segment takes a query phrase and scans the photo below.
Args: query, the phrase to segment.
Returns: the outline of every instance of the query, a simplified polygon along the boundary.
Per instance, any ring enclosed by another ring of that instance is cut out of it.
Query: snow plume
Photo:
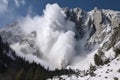
[[[6,0],[0,0],[0,15],[5,12],[7,11],[8,7],[8,1]]]
[[[25,0],[14,0],[15,3],[17,7],[20,7],[21,3],[23,5],[25,5]]]
[[[74,30],[75,28],[75,24],[72,22],[68,20],[66,20],[66,16],[62,11],[62,9],[57,5],[59,4],[48,4],[47,3],[46,8],[43,12],[45,14],[41,16],[37,16],[33,17],[28,16],[20,22],[21,25],[23,30],[26,34],[27,35],[33,31],[36,31],[37,35],[36,40],[36,44],[39,48],[40,54],[43,58],[51,62],[51,63],[59,68],[64,67],[68,65],[72,57],[76,54],[75,50],[76,42],[74,38],[75,34]]]

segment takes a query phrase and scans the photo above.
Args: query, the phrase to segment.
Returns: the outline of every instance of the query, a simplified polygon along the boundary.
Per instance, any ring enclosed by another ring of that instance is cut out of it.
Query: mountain
[[[12,44],[16,42],[21,41],[21,40],[24,36],[24,35],[21,31],[21,29],[17,22],[15,22],[15,23],[7,25],[5,28],[0,29],[0,36],[2,36],[4,42],[6,42],[6,41],[10,44]]]
[[[48,69],[46,69],[42,66],[41,65],[34,62],[34,61],[31,63],[27,61],[23,58],[16,56],[15,51],[14,51],[9,47],[8,43],[5,43],[3,42],[1,36],[0,39],[0,80],[40,80],[38,79],[46,80],[44,79],[52,78],[54,76],[66,75],[67,73],[67,75],[76,74],[76,72],[71,69],[65,69],[59,70],[57,69],[53,71],[50,71],[48,67]]]
[[[0,30],[0,35],[2,36],[3,40],[4,41],[8,41],[8,42],[13,50],[15,50],[17,56],[19,56],[25,58],[25,60],[30,62],[34,61],[37,63],[41,64],[45,67],[48,66],[52,70],[56,68],[62,69],[63,68],[70,68],[75,69],[78,74],[69,76],[68,75],[58,76],[57,76],[51,79],[60,79],[85,80],[89,79],[92,80],[100,80],[102,79],[107,80],[105,79],[111,80],[109,79],[119,80],[119,73],[120,75],[119,69],[120,55],[119,57],[120,51],[120,12],[118,11],[108,10],[95,8],[91,11],[87,12],[79,8],[70,9],[66,8],[61,8],[56,4],[54,4],[50,5],[49,3],[44,11],[44,15],[42,16],[28,17],[14,24],[9,25]]]

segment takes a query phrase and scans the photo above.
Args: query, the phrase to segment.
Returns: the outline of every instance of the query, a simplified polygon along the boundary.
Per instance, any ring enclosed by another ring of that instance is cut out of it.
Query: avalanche
[[[22,26],[22,29],[26,35],[30,34],[31,32],[35,31],[37,36],[35,38],[35,45],[37,45],[39,49],[38,52],[39,50],[40,57],[41,57],[47,60],[55,66],[57,66],[59,68],[67,66],[70,62],[71,58],[76,54],[75,50],[76,42],[74,38],[75,34],[75,24],[69,20],[66,20],[66,15],[63,13],[62,8],[59,7],[58,4],[47,4],[46,7],[47,8],[43,11],[44,15],[42,16],[37,16],[33,17],[27,16],[27,18],[22,19],[19,23],[20,26]]]
[[[8,43],[10,39],[10,41],[12,45],[11,46],[16,52],[17,55],[23,57],[30,62],[34,61],[39,64],[39,63],[46,67],[47,69],[48,65],[50,69],[60,68],[69,68],[78,69],[82,71],[86,71],[90,69],[90,65],[96,66],[97,70],[93,73],[97,74],[96,77],[92,77],[89,75],[83,77],[74,75],[70,77],[66,77],[66,75],[61,76],[61,77],[67,79],[65,80],[74,79],[72,80],[77,79],[84,80],[88,79],[92,80],[98,78],[98,80],[104,79],[105,78],[109,79],[113,78],[117,76],[119,78],[118,73],[116,73],[116,69],[118,69],[119,64],[119,57],[117,51],[119,52],[120,44],[120,13],[119,11],[106,10],[102,9],[98,9],[96,8],[89,12],[87,12],[79,8],[69,9],[65,8],[61,8],[57,3],[53,4],[47,4],[45,9],[43,10],[43,14],[42,16],[36,15],[38,16],[31,17],[29,13],[25,18],[20,19],[15,26],[11,28],[7,28],[0,30],[0,34],[6,31],[7,34],[3,34],[3,39],[9,38],[8,39]],[[97,55],[102,62],[100,65],[96,65],[95,62],[95,54]],[[108,70],[108,68],[113,70],[113,71],[106,74],[107,73],[103,72]],[[17,33],[17,31],[21,34],[13,34],[14,32]],[[11,32],[11,38],[8,37]],[[19,26],[19,30],[15,29]],[[24,36],[20,36],[23,35],[24,33]]]

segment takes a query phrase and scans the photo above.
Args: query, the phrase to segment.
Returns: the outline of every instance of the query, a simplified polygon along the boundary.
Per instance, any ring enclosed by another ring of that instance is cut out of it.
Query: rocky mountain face
[[[88,41],[91,41],[91,39],[95,39],[93,40],[95,43],[99,43],[99,44],[103,42],[101,41],[104,41],[106,35],[112,34],[113,32],[113,34],[117,31],[113,30],[117,27],[119,28],[120,24],[119,26],[120,22],[119,23],[120,18],[120,12],[109,10],[99,9],[95,8],[95,9],[88,12],[86,12],[79,8],[74,8],[76,9],[64,9],[64,10],[68,17],[71,21],[75,22],[76,26],[76,32],[77,30],[76,36],[79,36],[80,38],[79,39],[83,38],[81,37],[83,36],[84,36],[86,32],[85,33],[85,28],[87,28],[89,33],[89,36]]]
[[[10,44],[17,43],[15,42],[21,41],[24,36],[24,35],[21,31],[21,29],[17,22],[15,22],[15,23],[7,25],[5,28],[0,29],[0,35],[3,39],[4,42],[8,42]]]
[[[76,45],[76,51],[78,55],[82,53],[87,54],[87,56],[89,56],[90,55],[92,59],[88,59],[90,58],[88,57],[85,57],[86,60],[90,60],[89,66],[92,65],[93,70],[91,74],[93,73],[97,74],[97,79],[98,78],[103,79],[103,77],[101,78],[102,74],[100,74],[100,70],[101,71],[108,68],[112,69],[112,68],[114,62],[118,63],[119,61],[120,47],[120,12],[118,11],[106,10],[102,9],[98,9],[96,8],[88,12],[85,11],[79,8],[70,9],[64,8],[63,7],[63,12],[67,15],[66,20],[69,20],[75,23],[75,39],[82,45]],[[8,43],[13,45],[14,42],[14,45],[19,46],[19,48],[17,47],[19,51],[25,54],[32,54],[40,58],[41,58],[39,47],[35,44],[36,39],[36,35],[37,35],[35,31],[32,32],[28,35],[27,36],[23,34],[19,26],[15,23],[16,24],[8,25],[9,26],[2,29],[0,29],[0,35],[2,36],[3,40],[4,41],[8,41]],[[85,73],[84,75],[79,74],[79,79],[85,80],[90,78],[92,76],[86,75],[87,73],[88,68]],[[60,76],[64,79],[65,79],[65,76]],[[78,78],[74,76],[73,80]],[[119,80],[115,78],[117,77],[111,77],[116,79],[113,80]],[[72,66],[72,68],[75,68],[76,66]],[[118,65],[116,64],[117,68],[119,65],[119,63]],[[81,65],[83,64],[79,63],[77,63]],[[77,67],[79,70],[80,68],[77,66]],[[113,68],[113,72],[115,72],[114,70]],[[106,79],[110,79],[112,78],[108,78]],[[108,67],[105,66],[108,65]],[[91,68],[91,67],[89,68],[90,70]],[[97,72],[99,72],[98,75]],[[109,74],[112,75],[112,73]],[[90,79],[93,80],[93,78]],[[13,49],[15,49],[14,47]],[[65,67],[67,67],[66,65]],[[90,72],[89,70],[88,72]],[[52,79],[54,80],[54,78]],[[18,44],[15,44],[16,43]]]

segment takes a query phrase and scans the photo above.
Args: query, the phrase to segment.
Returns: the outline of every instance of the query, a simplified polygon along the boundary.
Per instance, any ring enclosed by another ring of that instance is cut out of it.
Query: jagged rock
[[[0,30],[0,35],[3,39],[4,43],[5,42],[7,41],[10,45],[11,44],[21,41],[24,36],[25,36],[21,29],[21,28],[18,24],[18,22],[15,22],[15,23],[8,25],[5,27],[1,29]]]

